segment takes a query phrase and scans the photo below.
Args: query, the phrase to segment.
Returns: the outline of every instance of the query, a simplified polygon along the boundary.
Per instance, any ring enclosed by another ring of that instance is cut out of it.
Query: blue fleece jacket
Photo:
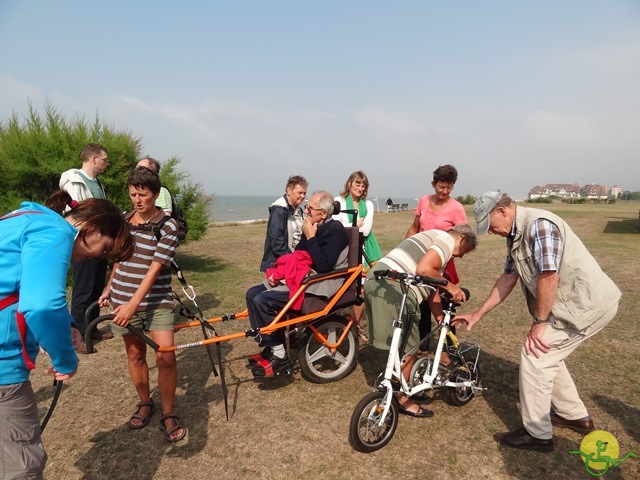
[[[58,372],[67,374],[77,370],[78,361],[71,339],[70,325],[73,320],[69,313],[66,300],[66,276],[77,230],[58,214],[43,206],[32,202],[24,202],[18,211],[37,211],[41,214],[28,213],[0,221],[0,300],[17,291],[19,295],[19,302],[0,311],[0,386],[25,382],[30,377],[23,358],[21,342],[17,329],[16,309],[25,315],[27,326],[27,352],[34,361],[41,345],[50,357],[53,365]]]

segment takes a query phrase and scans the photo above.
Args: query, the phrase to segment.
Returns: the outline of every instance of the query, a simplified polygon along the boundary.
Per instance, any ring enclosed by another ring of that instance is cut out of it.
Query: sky
[[[142,152],[163,161],[178,155],[181,167],[211,195],[279,195],[289,175],[302,174],[309,180],[309,191],[326,190],[337,195],[352,171],[364,169],[370,181],[369,198],[414,197],[433,192],[431,172],[441,164],[454,164],[460,173],[453,195],[477,195],[489,190],[501,190],[518,198],[534,186],[549,183],[595,183],[639,192],[640,114],[640,3],[636,0],[458,0],[387,1],[369,0],[183,0],[179,1],[103,0],[0,0],[0,122],[25,113],[30,102],[41,114],[48,103],[67,118],[99,119],[119,130],[129,131],[143,142]]]

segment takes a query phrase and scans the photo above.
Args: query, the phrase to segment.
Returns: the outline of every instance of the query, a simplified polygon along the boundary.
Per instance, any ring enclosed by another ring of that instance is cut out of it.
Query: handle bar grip
[[[445,286],[449,283],[446,279],[441,279],[432,277],[424,276],[416,276],[415,279],[417,283],[425,283],[430,285]]]
[[[469,290],[467,288],[461,287],[460,288],[465,296],[465,300],[463,301],[468,301],[471,295]],[[449,299],[451,298],[451,296],[449,292],[443,290],[440,294],[441,294],[442,297]]]

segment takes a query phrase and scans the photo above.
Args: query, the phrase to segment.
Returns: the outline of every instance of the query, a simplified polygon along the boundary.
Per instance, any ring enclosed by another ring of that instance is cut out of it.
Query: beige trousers
[[[552,426],[550,416],[551,408],[560,416],[571,421],[586,417],[588,413],[579,395],[564,360],[583,342],[606,326],[614,317],[618,308],[617,304],[604,315],[584,330],[557,328],[552,324],[547,327],[543,338],[551,347],[550,351],[537,358],[532,354],[526,354],[524,347],[521,352],[519,384],[523,426],[533,437],[540,439],[552,439]]]

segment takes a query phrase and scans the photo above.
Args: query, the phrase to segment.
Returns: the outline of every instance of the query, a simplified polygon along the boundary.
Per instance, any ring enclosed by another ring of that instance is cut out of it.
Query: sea
[[[233,222],[242,223],[251,223],[261,221],[266,221],[268,218],[268,207],[276,200],[277,196],[250,196],[220,195],[216,194],[210,209],[210,220],[214,223],[229,223]],[[407,202],[409,210],[415,210],[418,200],[418,198],[392,197],[393,203],[403,204]],[[373,204],[377,212],[386,212],[386,203],[387,197],[369,197]]]

